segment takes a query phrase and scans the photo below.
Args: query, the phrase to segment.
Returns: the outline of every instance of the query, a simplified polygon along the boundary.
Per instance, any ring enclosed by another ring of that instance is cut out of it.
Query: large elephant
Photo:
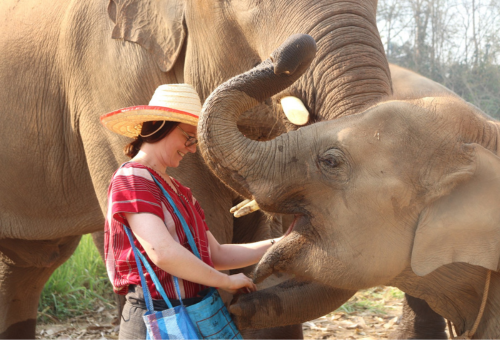
[[[262,209],[277,213],[295,214],[295,220],[283,239],[266,253],[255,270],[256,282],[274,273],[289,273],[301,279],[240,297],[231,308],[240,327],[267,327],[271,320],[301,322],[300,315],[321,305],[322,294],[313,294],[307,288],[313,284],[342,289],[361,289],[379,285],[393,285],[412,295],[425,300],[432,309],[453,323],[457,334],[477,338],[498,338],[500,334],[500,207],[500,123],[454,95],[443,94],[439,96],[400,100],[392,97],[356,114],[326,122],[319,122],[282,135],[270,141],[260,142],[248,139],[238,131],[236,122],[240,114],[273,95],[278,99],[286,92],[286,88],[302,74],[310,61],[309,45],[305,44],[296,59],[283,57],[292,52],[279,49],[267,60],[249,72],[236,77],[219,86],[206,101],[199,126],[200,149],[207,163],[221,180],[255,200]],[[287,301],[300,293],[303,303],[294,305]],[[232,142],[227,144],[217,133],[221,128]]]
[[[72,254],[82,234],[102,231],[106,202],[106,190],[112,174],[125,159],[122,149],[127,140],[107,132],[99,123],[99,115],[123,107],[147,103],[157,86],[166,83],[186,82],[193,84],[203,99],[219,84],[261,62],[287,37],[296,32],[310,33],[318,43],[318,56],[308,74],[289,89],[289,93],[302,99],[309,110],[311,123],[356,112],[361,107],[367,107],[391,93],[390,73],[376,26],[377,0],[221,1],[57,0],[48,4],[37,0],[3,0],[0,5],[0,88],[1,137],[4,144],[0,169],[0,338],[34,338],[38,303],[41,290],[52,272]],[[185,160],[181,166],[169,173],[191,188],[205,210],[208,225],[220,243],[260,240],[273,232],[265,215],[260,213],[236,221],[228,211],[241,196],[228,188],[209,172],[200,155],[195,154]],[[246,135],[255,139],[268,139],[280,133],[289,122],[281,119],[282,109],[279,103],[268,100],[241,118],[239,125]],[[338,298],[331,298],[326,313],[353,294],[340,291]]]

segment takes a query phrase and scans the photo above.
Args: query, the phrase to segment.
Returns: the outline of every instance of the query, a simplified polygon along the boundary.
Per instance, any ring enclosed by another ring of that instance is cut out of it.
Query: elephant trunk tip
[[[274,65],[274,72],[277,76],[282,74],[289,75],[301,70],[303,68],[307,68],[314,58],[317,50],[316,43],[312,36],[305,34],[294,34],[287,39],[282,45],[271,54],[270,58]]]
[[[253,273],[253,280],[255,284],[257,284],[261,283],[267,278],[272,275],[274,271],[272,266],[268,265],[269,264],[265,264],[257,267],[257,268]]]

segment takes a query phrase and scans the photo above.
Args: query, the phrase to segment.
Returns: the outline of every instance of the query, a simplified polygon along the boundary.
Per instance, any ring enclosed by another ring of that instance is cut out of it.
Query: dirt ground
[[[338,310],[334,312],[303,324],[304,334],[305,339],[375,339],[386,338],[397,326],[401,317],[402,299],[403,294],[395,288],[383,287],[379,287],[358,292],[352,299]],[[114,311],[100,305],[96,310],[80,316],[72,318],[64,322],[54,323],[38,324],[36,338],[41,339],[118,339],[117,327],[111,323],[115,318]]]

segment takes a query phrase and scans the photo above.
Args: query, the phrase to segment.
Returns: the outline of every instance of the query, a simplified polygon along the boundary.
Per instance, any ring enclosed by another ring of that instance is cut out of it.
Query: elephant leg
[[[116,318],[111,323],[119,326],[120,322],[120,317],[122,314],[123,308],[125,304],[126,300],[124,295],[116,294],[115,292],[114,296],[116,307]],[[102,260],[104,261],[105,258],[104,253],[104,231],[97,232],[91,233],[93,241],[95,245],[98,250]]]
[[[44,286],[56,268],[70,257],[78,245],[82,236],[72,236],[56,240],[36,241],[9,239],[0,239],[0,339],[20,339],[35,338],[35,333],[38,303]]]
[[[448,337],[445,331],[446,324],[443,317],[432,310],[424,300],[405,294],[403,305],[403,314],[401,322],[397,330],[390,335],[390,338],[395,339],[447,339]]]
[[[270,328],[266,329],[249,329],[242,331],[243,337],[245,339],[303,339],[303,333],[302,324],[296,324],[294,325],[286,326]]]

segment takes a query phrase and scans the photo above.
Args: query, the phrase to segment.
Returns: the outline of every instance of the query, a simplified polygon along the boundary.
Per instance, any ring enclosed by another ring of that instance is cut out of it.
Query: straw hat
[[[197,126],[199,117],[201,110],[201,104],[200,99],[195,89],[190,84],[167,84],[158,87],[148,105],[143,105],[124,108],[105,114],[100,117],[101,123],[108,129],[113,132],[129,137],[135,138],[141,133],[142,123],[148,121],[174,121],[191,125]]]

